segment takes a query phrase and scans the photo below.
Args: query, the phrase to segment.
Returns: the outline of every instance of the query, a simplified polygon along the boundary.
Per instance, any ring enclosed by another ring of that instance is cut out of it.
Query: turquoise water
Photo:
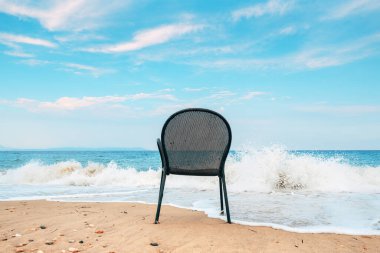
[[[21,167],[22,166],[33,160],[38,160],[45,164],[52,164],[71,160],[80,162],[83,165],[87,164],[89,161],[104,164],[114,161],[115,162],[122,167],[133,167],[140,171],[146,170],[150,168],[158,169],[161,165],[160,157],[158,151],[0,151],[0,170],[4,170]],[[380,151],[376,150],[315,150],[311,151],[307,150],[288,151],[288,152],[297,155],[309,155],[326,159],[331,158],[338,158],[349,164],[360,166],[380,166]],[[234,156],[237,152],[232,151],[230,155]]]
[[[33,160],[38,160],[45,164],[54,164],[59,162],[70,161],[70,160],[79,162],[83,165],[87,164],[89,161],[103,164],[107,164],[112,161],[113,161],[122,167],[133,167],[140,171],[143,170],[147,170],[149,167],[158,169],[161,163],[159,153],[155,151],[0,151],[0,170],[17,168],[22,166]]]
[[[226,162],[226,175],[229,194],[232,218],[236,222],[254,225],[265,225],[298,232],[335,232],[353,234],[380,234],[380,151],[288,151],[279,147],[274,146],[261,149],[250,149],[238,152],[231,152]],[[141,201],[154,204],[157,200],[161,163],[159,153],[155,151],[0,151],[0,200],[43,199],[63,201]],[[211,217],[224,218],[218,214],[218,178],[208,177],[187,177],[170,175],[167,180],[164,198],[164,203],[204,211]]]

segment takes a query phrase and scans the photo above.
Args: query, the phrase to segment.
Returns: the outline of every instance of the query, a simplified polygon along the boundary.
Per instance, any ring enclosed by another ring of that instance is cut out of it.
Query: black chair
[[[194,108],[179,111],[168,118],[163,127],[161,135],[161,140],[157,138],[157,143],[161,158],[163,171],[162,171],[160,188],[155,223],[158,223],[163,195],[165,184],[166,176],[170,174],[180,175],[203,176],[218,176],[219,180],[221,211],[222,215],[224,213],[223,202],[223,191],[224,195],[228,223],[231,223],[225,179],[224,166],[230,148],[232,136],[230,126],[224,117],[217,113],[208,109]]]

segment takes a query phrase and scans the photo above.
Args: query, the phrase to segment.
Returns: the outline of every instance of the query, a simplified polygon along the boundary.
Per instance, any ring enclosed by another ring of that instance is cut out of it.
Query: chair
[[[219,176],[220,201],[221,207],[221,214],[224,214],[223,199],[223,192],[224,197],[228,223],[231,223],[225,177],[224,168],[226,159],[230,148],[232,136],[230,126],[224,117],[217,113],[207,109],[195,108],[191,108],[176,112],[168,118],[163,127],[161,135],[161,140],[157,138],[157,143],[162,163],[162,171],[157,210],[156,214],[155,223],[159,223],[159,218],[166,178],[170,174],[178,175],[201,176]]]

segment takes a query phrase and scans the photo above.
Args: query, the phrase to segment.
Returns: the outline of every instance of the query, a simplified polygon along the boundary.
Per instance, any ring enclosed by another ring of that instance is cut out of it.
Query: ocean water
[[[290,151],[278,146],[259,149],[248,149],[237,152],[230,152],[226,165],[226,177],[232,221],[243,224],[269,226],[296,232],[326,232],[352,234],[380,235],[380,151]],[[0,200],[20,200],[43,199],[55,201],[138,201],[149,203],[157,203],[161,161],[157,151],[0,151]],[[195,177],[168,175],[163,202],[171,205],[205,211],[209,216],[224,219],[219,213],[219,194],[217,177]]]

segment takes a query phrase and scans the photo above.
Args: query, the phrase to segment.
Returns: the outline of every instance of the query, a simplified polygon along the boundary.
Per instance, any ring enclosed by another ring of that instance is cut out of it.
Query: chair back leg
[[[166,177],[166,173],[163,171],[162,171],[160,187],[158,202],[156,214],[155,220],[155,224],[158,224],[159,220],[159,218],[161,206],[163,195],[165,185]]]
[[[225,177],[223,173],[222,179],[224,194],[225,204],[227,215],[227,222],[230,223],[231,223],[229,208],[228,199],[227,193],[227,189],[225,179]]]
[[[224,214],[223,198],[223,191],[222,180],[220,176],[219,178],[219,182],[220,196],[220,200],[221,210],[220,214]]]

